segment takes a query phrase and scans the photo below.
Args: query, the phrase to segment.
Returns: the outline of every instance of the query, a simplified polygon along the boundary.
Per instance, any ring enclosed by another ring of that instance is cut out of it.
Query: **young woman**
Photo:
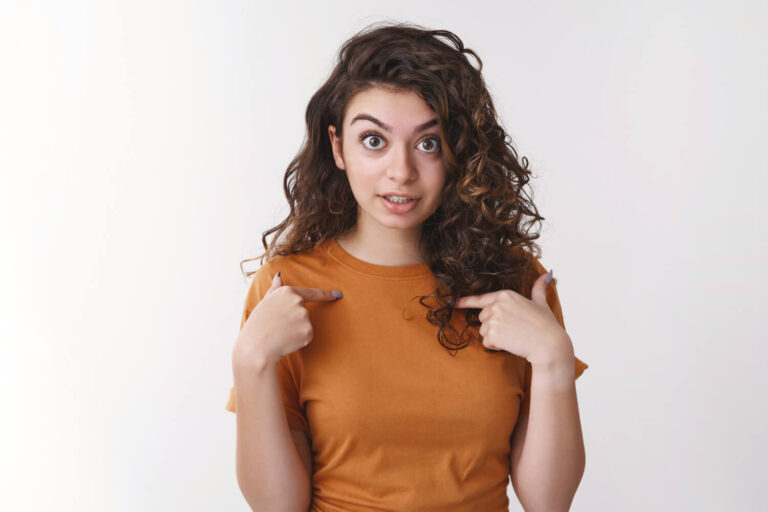
[[[253,275],[232,357],[234,382],[226,409],[237,413],[237,481],[253,510],[338,511],[507,511],[509,478],[525,510],[568,510],[583,473],[585,457],[574,381],[588,365],[576,358],[563,319],[552,273],[544,270],[530,225],[542,219],[525,190],[530,175],[525,157],[522,166],[501,125],[481,75],[482,61],[451,32],[400,23],[365,29],[343,44],[335,70],[311,99],[306,114],[308,141],[286,171],[284,186],[291,214],[261,237],[267,260]],[[473,68],[465,54],[474,55],[480,69]]]

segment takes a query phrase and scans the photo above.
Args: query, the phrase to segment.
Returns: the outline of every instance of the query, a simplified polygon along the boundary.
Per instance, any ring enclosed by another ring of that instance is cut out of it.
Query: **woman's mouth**
[[[407,213],[413,209],[420,198],[410,199],[398,196],[379,196],[387,208],[394,213]]]

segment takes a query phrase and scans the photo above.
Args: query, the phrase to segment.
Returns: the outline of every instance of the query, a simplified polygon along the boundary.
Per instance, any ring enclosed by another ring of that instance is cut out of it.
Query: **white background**
[[[282,175],[303,140],[306,102],[327,77],[341,42],[369,23],[390,19],[452,30],[483,58],[485,76],[505,127],[535,172],[534,199],[544,217],[542,262],[555,270],[567,327],[579,357],[591,365],[577,383],[587,455],[586,471],[573,503],[573,511],[764,511],[765,476],[768,472],[766,382],[766,186],[768,11],[764,2],[583,1],[579,2],[287,2],[282,5],[240,1],[117,1],[22,2],[1,0],[0,5],[0,341],[0,482],[0,509],[10,511],[184,511],[248,510],[235,478],[235,416],[224,409],[231,382],[231,347],[238,330],[247,284],[240,272],[240,260],[261,254],[261,233],[282,219],[287,210],[282,191]],[[521,510],[510,485],[511,510]]]

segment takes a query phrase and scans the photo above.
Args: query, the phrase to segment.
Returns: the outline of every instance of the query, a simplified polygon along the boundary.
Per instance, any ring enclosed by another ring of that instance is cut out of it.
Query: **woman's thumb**
[[[273,278],[272,283],[270,287],[267,291],[267,293],[278,288],[282,286],[282,280],[280,276],[280,271],[278,271]]]
[[[536,303],[549,307],[546,296],[547,291],[547,287],[553,277],[551,268],[550,271],[539,276],[534,283],[531,294],[531,300]]]

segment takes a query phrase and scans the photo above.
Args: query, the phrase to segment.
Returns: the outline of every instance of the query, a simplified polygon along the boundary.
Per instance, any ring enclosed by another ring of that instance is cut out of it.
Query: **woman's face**
[[[418,228],[439,207],[446,173],[442,159],[438,115],[414,92],[395,92],[377,86],[358,93],[350,99],[345,114],[341,147],[334,126],[328,126],[337,167],[345,172],[358,205],[358,224],[375,222],[384,227],[401,229]],[[416,199],[404,204],[393,203],[383,197],[390,194],[401,195]]]

